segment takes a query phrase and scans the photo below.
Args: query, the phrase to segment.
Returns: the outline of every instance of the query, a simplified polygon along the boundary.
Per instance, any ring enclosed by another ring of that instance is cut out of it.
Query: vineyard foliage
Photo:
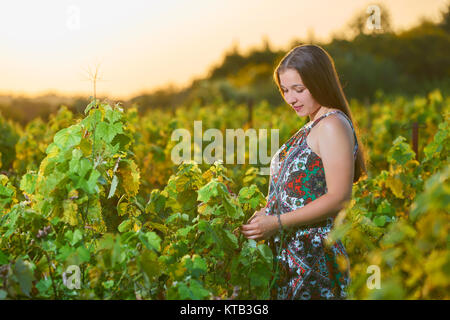
[[[141,117],[137,107],[124,110],[119,104],[93,100],[82,115],[75,115],[63,107],[45,123],[41,119],[33,120],[24,127],[0,117],[2,136],[0,143],[0,299],[268,299],[271,282],[276,274],[271,251],[265,242],[245,239],[238,229],[252,214],[264,206],[269,177],[258,173],[267,163],[249,164],[249,151],[245,153],[246,163],[237,165],[216,161],[213,165],[188,161],[178,165],[171,160],[171,151],[178,142],[171,139],[175,129],[193,130],[194,121],[202,121],[203,131],[213,127],[225,133],[225,129],[279,129],[280,147],[307,119],[294,118],[288,108],[274,108],[263,102],[255,107],[250,122],[246,105],[234,104],[192,105],[177,109],[175,114],[157,109]],[[450,285],[449,217],[450,192],[449,188],[450,100],[436,90],[425,96],[408,100],[400,96],[392,98],[379,95],[377,103],[367,106],[352,99],[351,108],[360,138],[367,149],[369,175],[354,184],[352,201],[339,214],[329,240],[342,240],[349,254],[351,276],[350,299],[449,299]],[[412,150],[410,124],[415,121],[420,122],[418,155]],[[374,266],[379,269],[379,289],[371,285],[370,270]],[[269,134],[268,155],[271,147]]]

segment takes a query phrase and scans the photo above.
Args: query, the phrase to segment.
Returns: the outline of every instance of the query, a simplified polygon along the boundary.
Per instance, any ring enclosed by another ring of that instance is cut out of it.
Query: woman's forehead
[[[288,69],[279,73],[281,74],[279,74],[281,84],[285,84],[289,86],[293,86],[297,85],[300,86],[304,86],[302,80],[300,76],[296,70]]]

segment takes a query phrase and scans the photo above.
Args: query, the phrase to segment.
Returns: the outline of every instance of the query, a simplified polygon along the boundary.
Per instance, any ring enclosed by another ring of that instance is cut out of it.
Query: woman
[[[337,262],[339,256],[348,262],[347,254],[341,242],[337,240],[330,248],[324,244],[337,213],[347,204],[351,197],[353,183],[366,173],[366,169],[362,149],[354,128],[350,110],[335,69],[333,60],[325,50],[315,45],[302,45],[294,48],[281,60],[274,73],[274,79],[284,99],[299,117],[309,117],[310,122],[305,125],[280,148],[271,161],[271,174],[266,207],[255,213],[241,229],[242,233],[249,239],[269,239],[268,244],[272,248],[277,264],[277,278],[276,285],[272,292],[272,299],[344,299],[349,282],[349,263],[343,273],[339,268]]]

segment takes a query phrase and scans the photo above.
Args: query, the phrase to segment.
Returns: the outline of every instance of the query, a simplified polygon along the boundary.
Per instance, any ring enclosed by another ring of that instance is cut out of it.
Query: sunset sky
[[[147,90],[164,87],[171,83],[181,86],[187,85],[195,78],[203,77],[213,65],[220,63],[225,52],[237,43],[244,54],[250,47],[261,47],[263,37],[267,37],[274,49],[285,49],[293,39],[305,39],[312,30],[318,40],[328,40],[332,34],[344,29],[357,12],[363,11],[374,2],[362,0],[198,0],[103,1],[97,0],[45,0],[33,1],[15,0],[1,3],[0,11],[0,94],[38,94],[48,91],[54,91],[61,94],[91,94],[92,90],[86,70],[100,63],[100,75],[102,79],[98,84],[97,92],[114,99],[131,97]],[[422,16],[436,21],[448,2],[447,0],[393,0],[376,2],[385,5],[389,10],[394,31],[402,30],[418,23]]]

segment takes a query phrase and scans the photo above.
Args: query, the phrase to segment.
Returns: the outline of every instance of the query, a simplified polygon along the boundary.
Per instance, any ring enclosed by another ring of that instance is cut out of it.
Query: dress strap
[[[335,113],[340,112],[345,115],[342,111],[338,110],[332,110],[334,111],[330,111],[324,114],[317,119],[313,122],[310,125],[310,129],[311,129],[315,126],[316,126],[318,122],[319,122],[324,118],[330,115]]]
[[[330,111],[321,116],[312,123],[309,125],[308,132],[320,121],[324,118],[332,114],[340,112],[339,113],[341,114],[347,119],[351,127],[354,137],[355,142],[354,151],[354,156],[355,158],[357,153],[358,147],[358,143],[355,131],[353,125],[351,121],[348,117],[343,111],[339,110],[332,110],[334,111]]]

